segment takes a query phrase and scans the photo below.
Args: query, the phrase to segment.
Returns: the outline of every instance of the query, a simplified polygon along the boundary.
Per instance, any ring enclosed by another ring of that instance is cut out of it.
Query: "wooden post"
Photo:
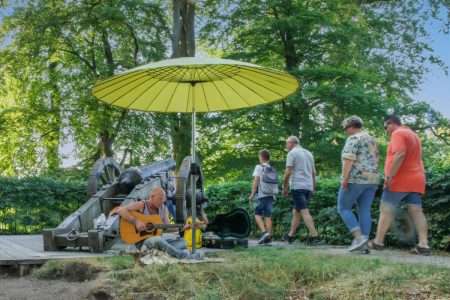
[[[44,251],[57,251],[58,249],[56,245],[55,236],[55,230],[53,229],[44,229],[43,231],[44,247]]]
[[[89,230],[88,233],[88,244],[92,252],[96,253],[100,253],[104,251],[104,240],[103,231],[95,230]]]

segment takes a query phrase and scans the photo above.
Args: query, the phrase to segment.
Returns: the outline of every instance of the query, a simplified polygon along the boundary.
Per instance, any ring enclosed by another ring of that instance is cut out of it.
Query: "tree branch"
[[[76,51],[62,48],[58,48],[55,50],[65,52],[71,54],[75,56],[87,66],[92,72],[95,76],[98,76],[95,66],[90,63],[87,59],[82,56],[77,52]]]
[[[441,140],[443,142],[447,145],[450,145],[450,140],[449,142],[448,137],[444,137],[444,136],[436,132],[437,131],[433,128],[435,127],[431,127],[428,129],[430,129],[434,136]]]
[[[102,29],[102,39],[104,51],[105,56],[107,64],[109,69],[109,74],[107,75],[111,76],[114,75],[115,66],[113,58],[112,49],[108,39],[108,34],[106,30],[107,29]]]
[[[121,128],[122,124],[126,118],[129,111],[130,110],[124,109],[123,109],[118,121],[117,122],[116,126],[114,128],[113,132],[111,136],[111,140],[114,141],[119,132],[120,128]]]
[[[137,66],[138,64],[137,58],[139,51],[139,44],[138,39],[132,26],[127,22],[125,22],[125,24],[129,30],[134,42],[134,51],[133,55],[134,65]]]

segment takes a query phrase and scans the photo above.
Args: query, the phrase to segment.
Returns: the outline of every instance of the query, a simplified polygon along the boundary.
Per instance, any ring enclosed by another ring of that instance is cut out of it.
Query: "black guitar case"
[[[237,208],[226,214],[218,214],[212,222],[206,227],[206,232],[203,236],[203,246],[209,248],[214,248],[229,249],[238,246],[248,247],[248,239],[251,229],[251,224],[250,217],[246,210],[241,208]]]

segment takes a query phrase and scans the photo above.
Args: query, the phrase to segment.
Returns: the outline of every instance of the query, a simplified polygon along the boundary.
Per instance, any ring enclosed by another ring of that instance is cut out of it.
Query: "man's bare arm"
[[[317,191],[316,190],[316,174],[314,170],[312,174],[313,186],[313,192]]]
[[[260,181],[260,176],[254,176],[253,182],[252,185],[252,189],[251,193],[249,197],[249,200],[252,200],[256,193],[258,185],[259,179]]]
[[[394,156],[392,166],[390,171],[387,172],[389,173],[384,175],[386,175],[386,179],[385,185],[389,187],[393,177],[395,176],[403,163],[405,159],[406,155],[406,151],[400,151],[402,152],[398,152],[394,153]]]
[[[132,224],[136,224],[136,218],[130,214],[130,211],[141,211],[144,207],[144,203],[143,201],[139,201],[137,202],[131,203],[126,206],[120,208],[117,212],[118,213],[120,217],[122,217]]]
[[[342,180],[342,187],[345,189],[349,188],[348,187],[348,183],[350,175],[350,172],[354,163],[354,161],[349,159],[344,159],[343,161]]]
[[[292,176],[293,167],[291,166],[287,167],[286,167],[284,174],[283,185],[283,192],[286,196],[288,189],[289,185],[289,181],[291,174]]]

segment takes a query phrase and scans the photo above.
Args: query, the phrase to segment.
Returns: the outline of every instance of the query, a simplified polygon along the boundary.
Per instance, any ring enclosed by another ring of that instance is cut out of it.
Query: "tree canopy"
[[[178,158],[190,152],[189,121],[181,116],[133,112],[103,105],[91,96],[90,89],[95,81],[132,67],[171,56],[192,55],[193,28],[181,27],[180,22],[193,22],[193,6],[197,14],[195,25],[198,52],[216,56],[241,60],[286,70],[298,78],[301,86],[297,93],[277,104],[233,112],[204,114],[199,117],[200,153],[206,174],[215,180],[248,176],[249,169],[256,161],[256,152],[264,147],[272,151],[275,162],[280,164],[284,157],[284,139],[290,135],[298,135],[302,143],[314,153],[322,175],[338,171],[340,150],[345,137],[339,124],[347,115],[356,114],[364,119],[366,127],[384,142],[382,117],[389,112],[398,113],[425,138],[429,161],[449,162],[447,153],[449,129],[448,121],[421,99],[413,98],[431,64],[447,68],[428,45],[426,23],[432,19],[441,21],[443,31],[448,30],[448,0],[403,1],[305,0],[240,0],[165,1],[161,0],[57,1],[34,0],[13,8],[13,13],[2,20],[0,32],[0,173],[4,175],[21,175],[56,172],[61,166],[60,146],[73,139],[82,168],[88,168],[98,156],[115,156],[126,164],[140,164],[171,155]],[[184,28],[185,40],[178,34]]]

